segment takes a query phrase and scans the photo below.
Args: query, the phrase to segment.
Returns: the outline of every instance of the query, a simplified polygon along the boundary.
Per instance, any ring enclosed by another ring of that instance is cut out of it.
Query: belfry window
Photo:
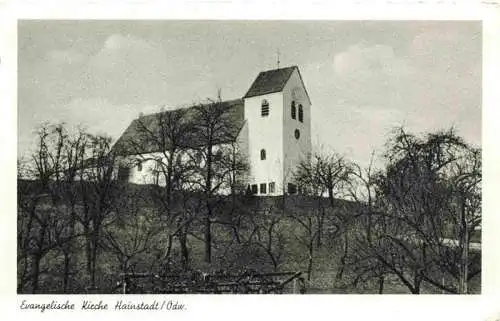
[[[296,119],[296,108],[295,101],[292,101],[291,106],[291,117],[292,119]]]
[[[303,107],[300,103],[299,105],[298,116],[298,120],[301,122],[303,122]]]
[[[269,110],[270,110],[268,101],[264,99],[262,102],[261,109],[261,116],[264,117],[269,116]]]
[[[262,160],[266,160],[266,151],[265,149],[261,149],[260,154],[260,159]]]

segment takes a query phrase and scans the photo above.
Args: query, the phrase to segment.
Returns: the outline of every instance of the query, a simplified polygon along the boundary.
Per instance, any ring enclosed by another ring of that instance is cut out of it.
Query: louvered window
[[[266,117],[269,116],[269,110],[270,112],[269,104],[267,100],[263,100],[262,102],[261,109],[261,115],[262,117]]]

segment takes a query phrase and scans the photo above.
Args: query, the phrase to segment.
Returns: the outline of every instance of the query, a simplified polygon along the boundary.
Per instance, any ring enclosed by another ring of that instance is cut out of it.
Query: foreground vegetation
[[[470,250],[471,239],[481,222],[481,150],[468,145],[452,131],[432,133],[420,138],[398,128],[387,142],[384,168],[362,167],[334,154],[310,154],[293,173],[294,180],[300,188],[301,194],[276,197],[256,197],[246,194],[246,188],[240,184],[246,172],[245,162],[230,150],[214,158],[212,135],[208,135],[199,149],[205,162],[179,163],[173,152],[158,160],[159,174],[164,176],[165,186],[150,185],[138,186],[118,181],[115,175],[119,159],[108,138],[81,132],[70,135],[62,125],[42,127],[38,133],[38,146],[31,158],[18,164],[18,293],[109,293],[114,292],[121,273],[135,272],[161,274],[199,270],[208,272],[222,269],[226,271],[305,271],[309,293],[480,293],[481,254]],[[178,131],[161,131],[163,141],[176,142],[173,136],[187,132],[185,128]],[[205,119],[196,124],[209,130],[217,119]],[[231,191],[229,195],[219,196],[223,188]],[[195,182],[189,181],[195,174],[203,180]],[[215,114],[199,112],[206,118]],[[173,151],[183,151],[180,144]],[[452,247],[446,239],[457,242]]]

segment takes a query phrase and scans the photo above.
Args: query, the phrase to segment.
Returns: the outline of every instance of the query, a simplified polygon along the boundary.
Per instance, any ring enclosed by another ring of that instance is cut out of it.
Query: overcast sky
[[[470,143],[481,146],[481,22],[374,22],[343,21],[339,22],[303,21],[299,22],[257,21],[252,22],[124,21],[21,21],[18,30],[19,65],[18,82],[18,155],[24,155],[33,142],[33,130],[43,121],[63,121],[71,125],[83,124],[92,132],[106,133],[117,139],[133,119],[141,113],[157,112],[161,106],[183,106],[216,96],[219,87],[224,99],[240,98],[244,95],[259,72],[276,68],[276,51],[280,51],[281,66],[298,65],[312,102],[312,126],[313,144],[325,150],[335,150],[358,162],[366,163],[372,150],[381,150],[392,127],[403,125],[415,133],[453,127]]]

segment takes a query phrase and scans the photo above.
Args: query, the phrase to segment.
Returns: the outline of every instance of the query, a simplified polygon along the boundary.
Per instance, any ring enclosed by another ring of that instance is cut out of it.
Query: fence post
[[[305,294],[306,292],[306,284],[305,280],[301,275],[298,279],[299,283],[299,293],[301,294]]]
[[[127,294],[128,278],[126,274],[124,274],[122,280],[122,294]]]

